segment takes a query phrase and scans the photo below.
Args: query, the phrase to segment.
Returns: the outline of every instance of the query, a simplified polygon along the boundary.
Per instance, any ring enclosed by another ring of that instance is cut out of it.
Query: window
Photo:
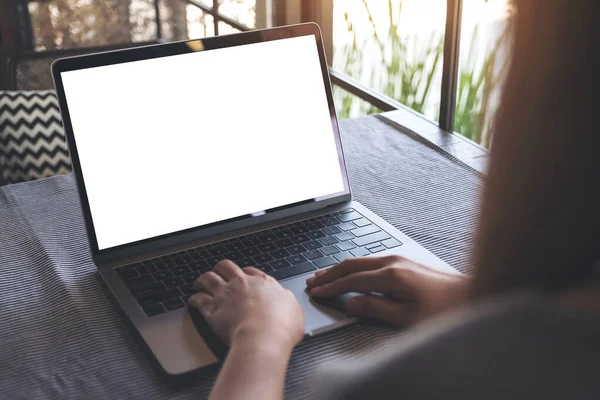
[[[456,108],[454,127],[455,131],[488,148],[491,141],[491,130],[495,115],[500,103],[500,93],[508,68],[510,36],[510,20],[513,10],[510,0],[463,0],[458,80]]]
[[[500,97],[510,58],[512,0],[105,0],[32,0],[27,3],[29,12],[24,20],[25,42],[35,51],[161,40],[170,41],[233,33],[251,29],[316,20],[321,25],[327,56],[334,73],[334,96],[339,118],[350,118],[406,106],[447,130],[453,130],[486,147],[490,146],[493,121],[500,104]],[[365,91],[359,85],[371,89],[371,97]],[[346,76],[352,79],[342,83]]]
[[[437,120],[439,116],[446,10],[446,0],[334,0],[334,20],[333,43],[334,49],[333,68],[350,76],[363,84],[392,98],[433,120]],[[336,91],[336,103],[341,117],[352,117],[376,112],[375,108],[346,92]]]

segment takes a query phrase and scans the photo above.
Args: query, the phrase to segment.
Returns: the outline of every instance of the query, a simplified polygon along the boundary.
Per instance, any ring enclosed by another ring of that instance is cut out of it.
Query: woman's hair
[[[476,272],[473,287],[474,295],[487,295],[520,288],[538,288],[544,290],[557,290],[581,283],[590,277],[593,263],[600,257],[600,130],[597,123],[600,119],[600,89],[597,77],[600,73],[600,3],[596,0],[514,0],[516,8],[513,46],[511,56],[512,63],[503,93],[502,108],[497,118],[490,166],[475,257]]]

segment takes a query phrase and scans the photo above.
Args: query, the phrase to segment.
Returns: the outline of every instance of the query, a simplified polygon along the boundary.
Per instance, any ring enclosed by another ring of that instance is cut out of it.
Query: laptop
[[[296,296],[306,314],[306,336],[315,336],[355,321],[340,309],[312,301],[305,291],[305,280],[315,272],[351,257],[398,255],[451,272],[455,270],[359,203],[352,200],[320,29],[312,23],[138,48],[56,60],[52,69],[93,260],[108,288],[163,370],[170,375],[179,375],[219,363],[219,354],[198,327],[186,304],[195,279],[225,257],[242,267],[253,265],[276,279]]]

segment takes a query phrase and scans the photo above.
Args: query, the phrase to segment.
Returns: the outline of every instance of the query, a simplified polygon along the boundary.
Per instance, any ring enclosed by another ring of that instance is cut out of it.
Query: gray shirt
[[[393,354],[380,354],[366,362],[335,367],[331,366],[324,371],[318,397],[324,399],[552,399],[600,399],[600,312],[595,316],[568,309],[541,295],[529,293],[493,299],[443,316],[414,328],[418,331]]]

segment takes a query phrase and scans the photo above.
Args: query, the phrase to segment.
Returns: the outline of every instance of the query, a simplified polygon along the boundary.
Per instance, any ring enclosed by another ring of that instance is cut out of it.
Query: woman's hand
[[[301,340],[304,334],[304,314],[299,304],[291,292],[285,289],[273,278],[254,268],[241,269],[231,261],[223,260],[210,272],[205,273],[195,281],[194,288],[199,292],[191,297],[188,303],[200,311],[215,333],[225,342],[231,346],[210,397],[212,400],[261,399],[283,399],[285,371],[294,346]]]
[[[387,257],[347,259],[341,263],[326,270],[317,271],[314,277],[308,278],[307,283],[311,296],[318,297],[329,297],[351,292],[383,294],[383,296],[375,295],[357,296],[345,302],[347,311],[356,316],[372,318],[398,325],[410,324],[457,305],[466,298],[470,278],[464,275],[445,273],[410,261],[398,256],[387,256]]]
[[[273,278],[254,268],[246,268],[242,269],[231,261],[223,260],[211,271],[204,274],[195,281],[194,288],[198,292],[190,298],[189,304],[199,310],[215,333],[229,346],[237,342],[268,344],[272,346],[283,346],[283,350],[291,350],[304,336],[304,314],[299,304],[291,292],[285,289]]]

